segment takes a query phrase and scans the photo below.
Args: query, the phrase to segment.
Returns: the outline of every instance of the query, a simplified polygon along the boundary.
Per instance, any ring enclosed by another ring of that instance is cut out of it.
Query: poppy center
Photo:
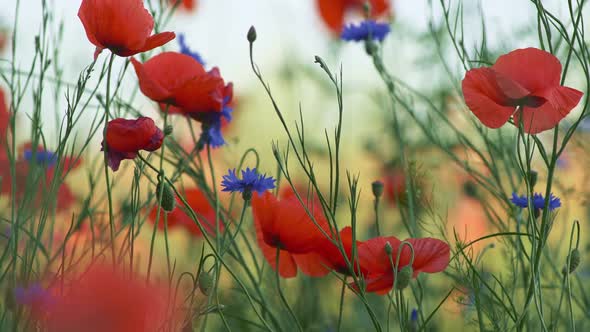
[[[541,106],[543,105],[548,101],[544,98],[539,96],[529,95],[514,101],[515,106],[520,106],[525,107],[536,108]]]

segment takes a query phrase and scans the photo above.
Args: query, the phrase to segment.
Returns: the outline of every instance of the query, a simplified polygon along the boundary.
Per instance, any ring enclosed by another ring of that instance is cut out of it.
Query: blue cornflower
[[[21,305],[34,306],[43,306],[49,304],[54,300],[50,293],[46,289],[42,288],[39,284],[35,283],[26,288],[22,287],[16,287],[14,290],[14,294],[16,302]]]
[[[418,329],[418,313],[417,309],[412,309],[410,317],[409,327],[411,331],[417,331]]]
[[[517,206],[523,208],[528,208],[528,197],[524,195],[520,196],[513,192],[511,201]],[[538,193],[533,193],[532,204],[535,209],[544,209],[545,205],[545,199],[542,194]],[[549,202],[549,211],[553,211],[561,206],[561,202],[559,198],[555,196],[551,192]]]
[[[50,151],[36,151],[35,155],[35,159],[36,163],[49,166],[53,166],[57,162],[57,158],[56,154]],[[23,156],[26,161],[31,162],[33,161],[33,151],[30,149],[28,149],[24,151]]]
[[[196,115],[202,124],[202,130],[200,138],[200,144],[209,144],[211,147],[216,148],[222,146],[226,143],[222,135],[221,129],[222,123],[222,118],[225,118],[229,123],[232,119],[232,115],[233,109],[228,105],[231,98],[227,97],[224,100],[224,105],[221,112],[207,112]]]
[[[235,169],[229,170],[228,174],[223,176],[223,180],[221,184],[223,188],[222,191],[229,192],[242,192],[247,199],[253,190],[260,194],[263,193],[267,190],[275,188],[275,179],[269,176],[258,174],[255,167],[254,169],[247,168],[246,170],[242,170],[242,179],[239,179]]]
[[[377,40],[381,42],[383,41],[390,31],[390,26],[386,23],[379,23],[373,20],[365,20],[358,25],[350,24],[345,26],[341,34],[341,39],[348,41],[356,41]]]
[[[411,314],[410,320],[413,322],[417,322],[418,318],[418,313],[417,309],[412,309]]]
[[[184,34],[179,34],[178,36],[178,40],[180,48],[180,53],[190,56],[200,63],[201,65],[205,66],[205,62],[201,56],[198,52],[192,51],[190,49],[186,43]]]

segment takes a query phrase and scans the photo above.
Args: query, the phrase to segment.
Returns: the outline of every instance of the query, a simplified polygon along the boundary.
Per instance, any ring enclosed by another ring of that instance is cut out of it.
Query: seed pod
[[[160,182],[156,188],[156,195],[162,207],[165,211],[170,212],[174,210],[176,203],[175,195],[173,191],[170,187],[166,182]],[[160,198],[160,194],[162,195]]]
[[[210,274],[206,272],[203,271],[199,276],[198,283],[199,288],[201,292],[205,295],[209,295],[210,291],[213,286],[214,281]]]
[[[413,274],[413,270],[411,266],[412,265],[408,265],[404,267],[397,273],[397,277],[396,288],[399,290],[405,289],[409,284]]]

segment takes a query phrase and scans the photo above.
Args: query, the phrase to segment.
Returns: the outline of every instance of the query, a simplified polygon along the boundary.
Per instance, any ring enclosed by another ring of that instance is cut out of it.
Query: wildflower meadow
[[[590,331],[590,163],[590,38],[590,11],[586,0],[3,0],[0,13],[0,331],[98,332],[195,331]]]

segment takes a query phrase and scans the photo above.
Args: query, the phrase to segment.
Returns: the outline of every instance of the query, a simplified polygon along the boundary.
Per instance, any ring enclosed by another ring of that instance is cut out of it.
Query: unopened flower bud
[[[388,240],[385,244],[384,248],[386,253],[387,253],[388,256],[391,256],[393,252],[393,249],[390,242]]]
[[[570,273],[574,272],[579,265],[581,260],[580,253],[578,249],[574,249],[570,254],[569,261],[568,272]]]
[[[383,182],[379,181],[374,181],[372,184],[372,191],[375,198],[378,198],[382,196],[384,190],[384,186]]]
[[[538,178],[538,173],[536,171],[532,170],[531,170],[529,174],[529,181],[531,188],[534,188],[537,182]]]
[[[397,277],[396,288],[399,290],[405,289],[409,284],[413,274],[413,270],[411,266],[412,265],[408,265],[404,267],[397,273]]]
[[[210,274],[206,272],[203,271],[199,276],[198,283],[199,288],[201,292],[205,295],[209,295],[210,291],[213,286],[214,281]]]
[[[160,182],[156,188],[156,195],[161,206],[165,211],[170,212],[174,210],[176,203],[175,195],[173,191],[170,187],[166,182]]]
[[[248,31],[247,36],[247,40],[251,43],[253,43],[257,38],[257,34],[256,30],[254,26],[251,26],[249,30]]]
[[[171,135],[173,131],[173,126],[171,125],[166,125],[164,128],[164,135],[167,136]]]

